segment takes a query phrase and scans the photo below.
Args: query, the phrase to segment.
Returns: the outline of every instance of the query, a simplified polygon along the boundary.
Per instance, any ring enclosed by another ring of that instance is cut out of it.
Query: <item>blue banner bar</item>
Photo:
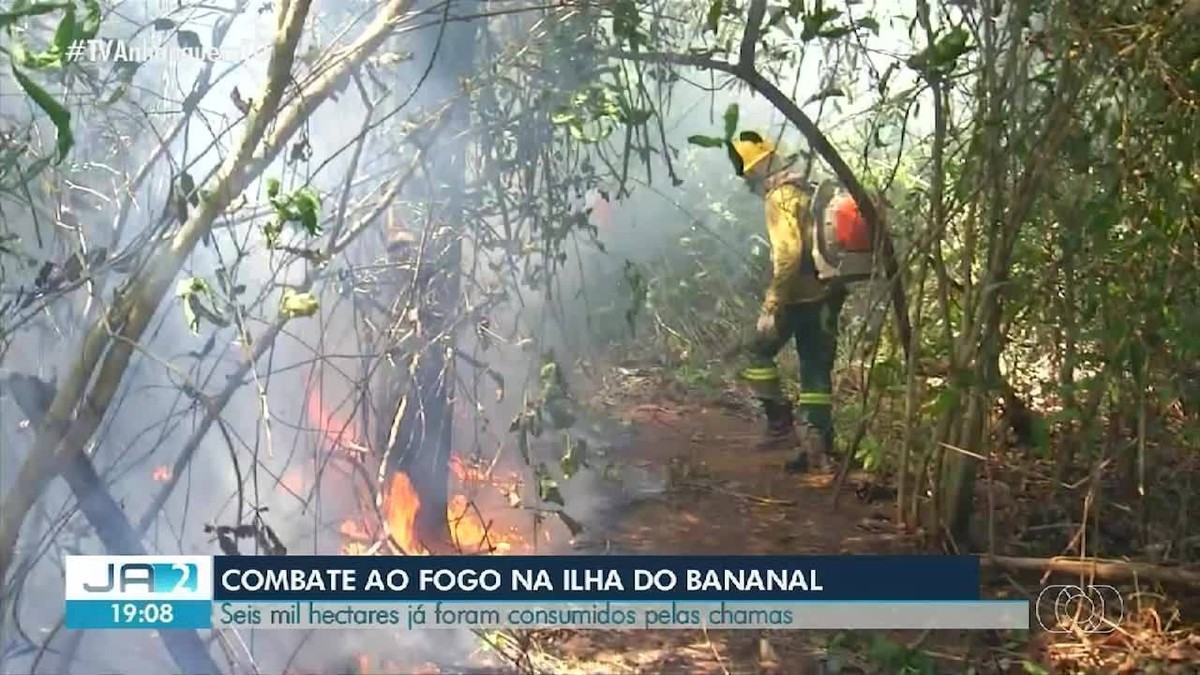
[[[972,556],[456,556],[287,556],[281,557],[225,556],[214,558],[213,598],[217,601],[479,601],[719,601],[723,600],[800,601],[979,601],[980,563]]]
[[[185,600],[163,601],[137,600],[66,600],[65,627],[71,630],[122,629],[158,630],[179,629],[209,629],[212,623],[212,603],[207,600]]]

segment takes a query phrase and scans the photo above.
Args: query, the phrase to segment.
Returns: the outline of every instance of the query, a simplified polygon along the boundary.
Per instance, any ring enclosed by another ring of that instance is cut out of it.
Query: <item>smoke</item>
[[[314,477],[312,432],[303,427],[306,383],[314,355],[323,351],[320,317],[291,322],[270,351],[232,395],[218,423],[199,435],[207,398],[218,396],[246,359],[246,345],[238,336],[261,337],[275,316],[280,284],[298,284],[308,271],[303,263],[280,268],[279,256],[246,251],[263,219],[247,223],[244,210],[217,224],[213,240],[193,254],[180,277],[204,279],[216,291],[221,270],[229,275],[229,286],[245,287],[219,327],[204,320],[193,334],[178,299],[164,303],[128,367],[110,411],[87,449],[105,484],[135,527],[144,519],[152,522],[143,540],[150,551],[164,553],[217,553],[205,526],[251,521],[257,508],[294,552],[337,552],[321,490],[292,491],[280,480],[298,468],[307,480]],[[13,204],[5,205],[6,226],[20,235],[31,264],[21,269],[5,265],[4,292],[33,288],[41,260],[63,265],[77,249],[103,248],[126,257],[97,269],[92,283],[37,313],[33,304],[28,324],[10,335],[4,366],[13,373],[0,404],[0,486],[7,494],[32,443],[38,415],[26,401],[31,375],[48,384],[65,379],[78,353],[83,331],[104,309],[123,278],[138,270],[139,249],[164,229],[173,180],[185,170],[200,183],[221,163],[232,141],[222,130],[236,122],[235,88],[245,97],[262,86],[262,58],[242,64],[217,63],[200,108],[155,162],[152,158],[178,118],[179,105],[204,67],[200,62],[149,60],[138,68],[119,101],[112,64],[84,64],[80,67],[114,98],[108,111],[73,96],[75,145],[68,181],[43,196],[39,210],[51,208],[60,224],[48,233],[45,216]],[[57,629],[63,605],[61,555],[105,553],[91,526],[75,509],[75,498],[61,481],[53,482],[30,516],[20,538],[20,569],[13,574],[10,597],[15,618],[7,619],[0,659],[0,672],[129,673],[174,671],[155,633],[144,632],[80,635]],[[314,157],[329,160],[327,168],[311,180],[323,194],[334,193],[350,166],[345,148],[360,130],[344,120],[363,117],[366,109],[351,96],[314,114],[304,134]],[[231,22],[223,53],[268,53],[274,13],[248,12],[236,16],[203,12],[175,22],[179,29],[196,31],[208,45],[217,22]],[[244,665],[249,651],[265,672],[280,672],[297,648],[298,636],[285,635],[280,642],[252,634],[223,641]],[[107,17],[103,35],[140,44],[174,35],[137,33],[140,26],[159,16],[152,11],[145,16]],[[30,119],[23,100],[6,94],[0,101],[5,118]],[[305,177],[281,162],[265,175],[303,182]],[[146,179],[130,194],[124,185],[152,160]],[[155,517],[151,509],[173,480],[178,481]],[[386,171],[388,159],[367,154],[365,161]],[[180,473],[174,469],[186,448],[189,459]],[[332,665],[319,653],[314,667]]]
[[[164,303],[128,367],[109,413],[87,449],[109,490],[135,527],[147,519],[146,547],[158,553],[218,553],[218,546],[204,526],[246,523],[261,515],[293,553],[336,553],[342,543],[338,523],[356,514],[363,486],[331,466],[331,445],[315,427],[310,392],[318,391],[325,410],[350,423],[349,436],[368,441],[381,411],[364,408],[359,384],[381,354],[362,355],[365,333],[373,332],[341,272],[366,268],[383,258],[384,224],[378,220],[348,253],[324,266],[263,251],[261,226],[268,220],[265,179],[279,179],[287,191],[308,182],[324,196],[323,215],[341,213],[341,189],[353,183],[346,227],[364,217],[386,179],[406,170],[417,150],[394,140],[408,111],[392,112],[404,99],[429,109],[458,91],[461,83],[424,69],[428,56],[402,61],[411,33],[395,39],[395,59],[377,58],[372,68],[396,88],[384,101],[362,95],[356,82],[347,82],[336,100],[318,108],[288,151],[306,160],[276,162],[246,194],[247,202],[217,222],[212,242],[197,249],[179,278],[201,278],[228,303],[222,328],[201,317],[198,331],[190,331],[180,298]],[[141,252],[170,225],[168,194],[184,170],[201,183],[227,156],[237,135],[225,132],[240,116],[234,99],[255,96],[262,84],[275,15],[250,6],[238,16],[222,12],[171,15],[180,29],[195,31],[208,44],[215,29],[228,27],[224,52],[260,55],[241,64],[217,63],[200,107],[162,154],[158,150],[204,64],[184,61],[145,63],[119,97],[95,107],[93,93],[74,95],[76,149],[69,179],[41,194],[38,213],[12,203],[4,204],[5,225],[20,235],[29,265],[3,264],[3,292],[32,288],[43,261],[64,265],[73,253],[103,247],[126,258],[108,263],[94,279],[32,317],[5,339],[6,396],[0,397],[0,490],[10,491],[34,439],[28,395],[38,398],[39,385],[64,381],[78,355],[83,333],[102,312],[121,283],[139,270]],[[598,234],[603,251],[583,240],[557,275],[553,298],[531,288],[488,316],[500,339],[468,326],[459,337],[458,349],[476,362],[455,358],[460,381],[454,451],[521,468],[508,422],[524,408],[524,394],[536,392],[542,353],[551,351],[564,367],[599,356],[605,344],[624,337],[629,288],[620,281],[625,261],[651,266],[700,224],[745,247],[744,231],[758,227],[762,204],[739,186],[723,153],[686,145],[688,135],[719,133],[721,111],[738,102],[744,127],[781,131],[783,118],[762,98],[680,83],[664,120],[667,144],[682,150],[670,163],[684,185],[671,188],[664,159],[652,160],[652,184],[635,176],[633,196],[613,201]],[[140,631],[79,635],[55,628],[62,616],[62,555],[105,553],[64,482],[55,480],[32,513],[20,538],[21,569],[14,577],[13,611],[0,646],[0,673],[155,673],[175,670],[155,634]],[[250,631],[224,634],[216,651],[265,672],[343,670],[358,653],[411,662],[468,656],[479,644],[470,633],[403,634],[322,632],[314,635]],[[566,513],[601,530],[617,499],[614,487],[593,468],[561,481]],[[254,368],[239,377],[249,353],[270,333],[282,289],[315,278],[319,315],[290,321]],[[618,456],[637,440],[618,424],[585,416],[571,431],[596,451]],[[336,4],[315,20],[300,52],[319,57],[340,31],[361,29],[362,20]],[[139,32],[139,26],[176,9],[173,2],[105,20],[104,35],[136,41],[173,39],[171,31]],[[85,64],[106,99],[122,88],[110,64]],[[228,387],[232,377],[237,385],[216,424],[203,427],[206,405]],[[24,99],[4,95],[0,100],[2,117],[30,120]],[[537,458],[552,465],[562,456],[561,437],[536,447]],[[566,552],[565,525],[551,521],[551,552]],[[367,123],[378,125],[356,159],[356,141]],[[801,80],[820,81],[820,64],[803,65]],[[127,183],[151,161],[147,177],[131,192]],[[787,132],[783,144],[803,149],[794,132]],[[433,173],[440,158],[428,157],[423,170]],[[521,511],[512,511],[516,523],[529,524]],[[243,553],[255,553],[251,542],[241,541]],[[570,382],[582,396],[588,383]]]

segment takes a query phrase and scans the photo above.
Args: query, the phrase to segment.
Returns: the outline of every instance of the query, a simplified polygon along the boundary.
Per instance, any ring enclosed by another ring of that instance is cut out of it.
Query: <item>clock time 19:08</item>
[[[169,603],[150,603],[140,606],[134,603],[114,603],[111,605],[113,612],[113,619],[115,623],[129,623],[164,624],[171,623],[174,619],[173,606]]]

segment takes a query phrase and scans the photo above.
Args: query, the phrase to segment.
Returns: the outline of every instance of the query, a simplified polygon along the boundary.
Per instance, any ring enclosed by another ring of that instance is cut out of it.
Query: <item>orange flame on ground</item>
[[[425,549],[417,543],[415,532],[415,520],[421,504],[419,497],[408,475],[398,471],[392,478],[384,504],[384,511],[390,535],[404,552],[413,555],[428,553]]]
[[[172,469],[166,465],[162,465],[155,468],[152,473],[152,479],[157,482],[165,482],[170,480],[172,476]]]
[[[347,519],[342,522],[339,528],[340,533],[349,539],[361,541],[369,541],[372,537],[361,524],[351,519]]]
[[[486,522],[472,502],[464,494],[455,494],[447,505],[447,517],[453,544],[463,552],[500,554],[509,553],[522,538],[515,528],[501,533]],[[428,555],[430,551],[417,540],[416,518],[421,506],[420,498],[409,476],[403,472],[395,472],[389,481],[384,495],[382,510],[388,533],[403,552],[409,555]],[[315,392],[308,396],[308,409],[323,437],[335,448],[344,448],[349,445],[355,449],[363,447],[353,439],[352,427],[324,408],[319,394]],[[471,463],[454,454],[450,461],[450,471],[460,483],[481,483],[493,485],[506,499],[519,491],[519,479],[501,482],[491,478],[487,469]],[[366,520],[348,519],[340,524],[339,531],[348,542],[342,548],[343,553],[351,555],[365,554],[373,548],[369,545],[376,538]]]
[[[485,521],[472,501],[462,494],[456,494],[448,501],[447,516],[453,542],[460,551],[499,554],[512,552],[515,543],[527,548],[525,540],[515,526],[501,533]],[[399,470],[393,474],[386,487],[382,507],[384,525],[390,538],[408,555],[427,555],[431,552],[417,540],[416,519],[421,507],[421,500],[408,474]],[[315,392],[308,397],[308,411],[323,437],[333,448],[360,451],[350,458],[354,462],[370,461],[369,449],[355,440],[351,426],[339,420],[323,407],[320,395]],[[468,461],[461,456],[452,455],[449,465],[450,472],[461,486],[469,483],[489,485],[496,489],[503,502],[512,507],[519,505],[522,484],[519,475],[515,474],[508,480],[499,480],[491,475],[490,469]],[[365,515],[358,518],[347,518],[340,523],[339,532],[345,540],[341,553],[348,555],[371,555],[380,550],[379,525],[371,526],[377,519]],[[357,672],[362,675],[372,675],[374,662],[368,654],[359,654],[357,658]],[[297,478],[303,481],[303,474],[289,472],[280,482],[299,494],[302,486],[292,482]],[[436,675],[442,671],[433,663],[408,671],[418,675]],[[383,672],[400,672],[400,665],[389,661],[382,664]],[[375,509],[371,505],[360,505],[363,514],[375,514]]]
[[[484,522],[478,511],[464,495],[456,495],[450,501],[448,508],[448,519],[456,548],[467,551],[483,551],[495,554],[503,554],[511,551],[515,542],[521,541],[520,534],[514,530],[501,534]]]
[[[421,506],[420,499],[408,475],[398,471],[392,478],[384,505],[384,511],[390,535],[405,553],[412,555],[428,555],[430,551],[417,540],[415,522]],[[447,519],[454,545],[460,550],[471,552],[503,553],[512,550],[512,542],[498,537],[496,532],[485,524],[479,513],[464,494],[452,496],[447,506]]]

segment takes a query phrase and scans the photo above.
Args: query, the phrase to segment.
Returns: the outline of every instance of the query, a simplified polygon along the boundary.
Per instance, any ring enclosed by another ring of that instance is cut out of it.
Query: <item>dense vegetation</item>
[[[841,448],[895,493],[895,519],[937,549],[991,553],[1002,568],[1070,568],[1052,556],[1126,558],[1149,564],[1106,568],[1117,582],[1137,577],[1187,586],[1196,580],[1177,567],[1200,551],[1193,501],[1200,443],[1200,171],[1200,4],[1192,0],[860,3],[735,1],[570,3],[382,2],[173,7],[161,15],[130,16],[95,0],[15,3],[0,16],[0,225],[0,359],[9,398],[0,409],[0,577],[4,583],[5,650],[38,649],[22,625],[21,589],[49,573],[38,562],[80,545],[120,553],[209,547],[196,520],[266,550],[317,548],[328,521],[310,514],[327,479],[324,453],[312,448],[313,390],[344,424],[335,435],[373,456],[353,489],[382,509],[392,473],[407,473],[421,499],[413,536],[431,550],[456,547],[451,456],[489,456],[507,447],[534,487],[521,506],[535,522],[580,527],[566,511],[560,483],[580,461],[579,440],[567,433],[557,467],[530,448],[587,415],[570,384],[616,363],[652,364],[697,395],[730,387],[729,355],[753,324],[766,261],[760,205],[733,181],[719,139],[747,124],[782,133],[814,173],[835,176],[855,193],[885,246],[879,279],[858,291],[846,318],[839,381]],[[73,60],[71,44],[100,38],[260,51],[245,63]],[[163,636],[178,665],[211,659],[196,635]],[[304,461],[306,487],[290,501],[267,493]],[[193,514],[193,480],[216,485]],[[291,526],[280,522],[283,501],[299,514]],[[165,476],[145,488],[152,466]]]

